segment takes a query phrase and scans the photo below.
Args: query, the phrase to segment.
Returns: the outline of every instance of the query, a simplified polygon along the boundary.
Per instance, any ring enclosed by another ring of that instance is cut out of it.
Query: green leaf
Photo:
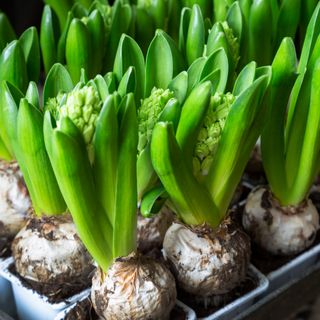
[[[150,218],[152,217],[160,211],[166,201],[168,196],[163,186],[162,185],[154,188],[147,192],[144,196],[141,202],[140,211],[142,216],[146,218]]]
[[[80,78],[82,67],[88,74],[92,75],[92,63],[93,55],[92,40],[88,28],[80,19],[74,18],[71,23],[69,29],[66,41],[66,60],[67,68],[71,76],[73,83],[77,83]]]
[[[318,59],[315,66],[312,71],[310,98],[310,103],[307,118],[301,151],[301,154],[297,156],[299,160],[296,178],[295,178],[292,190],[288,196],[289,197],[288,201],[290,204],[297,205],[303,201],[310,190],[315,178],[318,173],[320,148],[320,96],[320,59]]]
[[[191,16],[191,9],[186,7],[184,7],[183,9],[182,7],[181,13],[179,29],[179,49],[186,57],[186,47],[188,32]]]
[[[130,66],[132,66],[135,68],[136,80],[136,88],[135,93],[136,103],[139,103],[143,96],[145,81],[145,68],[144,57],[142,52],[135,40],[128,36],[124,34],[121,37],[115,59],[113,69],[113,71],[119,83]]]
[[[69,13],[68,11],[67,19],[63,29],[62,30],[61,35],[59,38],[57,46],[57,62],[64,64],[65,64],[66,56],[65,58],[66,46],[66,41],[70,25],[74,17],[73,13],[70,11]]]
[[[122,256],[126,256],[130,253],[136,250],[137,206],[137,177],[136,166],[138,135],[138,127],[136,115],[136,106],[135,106],[133,94],[129,94],[124,99],[124,108],[119,128],[119,142],[116,187],[116,195],[114,223],[113,248],[113,257],[116,258]]]
[[[58,19],[56,15],[47,4],[44,8],[41,22],[40,37],[40,45],[42,53],[42,56],[45,72],[47,74],[54,63],[57,62],[57,48],[58,40],[60,35],[60,31]]]
[[[118,92],[122,97],[129,93],[135,93],[137,81],[136,79],[136,75],[135,68],[133,67],[129,67],[127,71],[124,75],[119,84],[118,88]]]
[[[200,80],[201,73],[205,64],[207,60],[207,58],[203,57],[199,57],[201,58],[196,59],[187,70],[188,76],[188,90],[187,95],[189,94],[194,87],[198,84],[199,84]]]
[[[269,75],[260,76],[252,85],[242,92],[232,105],[225,124],[216,153],[215,153],[209,173],[206,179],[206,184],[221,217],[225,216],[233,196],[235,190],[240,180],[246,165],[257,140],[263,129],[266,108],[262,102],[262,98],[269,83],[271,74],[271,70],[269,68]]]
[[[313,70],[318,57],[319,57],[320,47],[320,37],[318,37],[311,55],[306,69],[298,77],[295,83],[291,94],[289,108],[287,125],[286,130],[286,165],[288,184],[292,186],[299,164],[299,158],[297,157],[302,151],[303,139],[307,122],[310,103],[310,95],[312,76]]]
[[[40,109],[40,101],[38,88],[36,83],[32,81],[29,84],[28,89],[27,89],[25,98],[29,101],[28,102],[38,109]]]
[[[194,148],[198,137],[199,131],[201,127],[208,108],[210,102],[211,90],[211,82],[205,82],[205,83],[198,85],[191,93],[186,100],[182,108],[180,119],[177,129],[176,136],[179,145],[184,155],[184,161],[192,173],[192,157]]]
[[[185,100],[187,95],[188,85],[188,73],[185,71],[183,71],[177,75],[174,79],[172,79],[168,86],[168,89],[173,92],[174,92],[174,95],[178,100],[181,105]]]
[[[49,112],[47,112],[45,117],[44,128],[46,145],[51,162],[60,187],[73,219],[80,237],[87,249],[103,270],[106,271],[112,262],[111,239],[112,241],[112,228],[103,209],[99,202],[89,161],[86,148],[82,140],[75,139],[71,131],[77,130],[70,119],[66,125],[71,127],[65,133],[53,128]]]
[[[218,69],[220,70],[220,76],[219,83],[216,88],[216,92],[221,92],[222,94],[225,90],[227,85],[229,72],[229,67],[228,58],[224,49],[220,48],[213,52],[207,59],[204,65],[200,75],[200,79],[202,80],[206,77],[211,74]]]
[[[227,13],[226,21],[238,39],[239,43],[241,43],[244,30],[244,24],[241,9],[238,1],[235,1],[230,7]]]
[[[57,96],[60,92],[68,92],[72,90],[74,86],[71,78],[69,73],[68,72],[65,67],[58,63],[54,65],[53,65],[48,74],[44,85],[43,96],[43,106],[46,106],[46,104],[49,98],[53,98]]]
[[[155,28],[157,28],[164,29],[166,23],[168,6],[167,1],[159,0],[150,1],[138,0],[137,3],[138,7],[144,7],[145,9],[152,18],[155,24]]]
[[[147,54],[146,61],[145,80],[146,78],[145,91],[145,97],[150,95],[151,91],[154,87],[159,88],[166,89],[172,79],[181,71],[183,67],[183,63],[181,55],[173,40],[163,31],[157,30],[156,34],[150,45]]]
[[[277,25],[277,32],[274,50],[276,50],[284,37],[288,37],[295,38],[295,37],[300,19],[301,5],[302,0],[283,0],[281,4]]]
[[[2,51],[6,46],[9,43],[15,39],[16,39],[16,35],[12,26],[9,20],[5,14],[6,13],[0,12],[0,51]]]
[[[252,3],[252,0],[242,0],[240,1],[236,1],[240,3],[239,4],[241,12],[242,17],[243,31],[241,37],[240,46],[240,50],[239,54],[240,56],[240,60],[237,67],[238,71],[242,71],[240,70],[250,61],[248,56],[249,52],[249,40],[250,36],[249,31],[249,21],[250,11]],[[229,19],[228,22],[229,24]]]
[[[256,62],[252,61],[245,66],[239,74],[235,82],[233,90],[233,94],[234,96],[238,96],[252,84],[255,78],[256,68]]]
[[[20,90],[19,90],[11,84],[5,81],[3,81],[1,85],[0,96],[0,136],[7,150],[12,154],[16,155],[17,151],[16,143],[16,121],[19,103],[23,96]]]
[[[4,143],[1,138],[0,136],[0,160],[10,161],[13,160],[13,156],[6,147]]]
[[[114,94],[107,97],[104,103],[97,122],[96,131],[94,141],[94,152],[95,156],[94,165],[94,175],[97,191],[97,195],[108,216],[111,226],[114,222],[115,203],[116,185],[116,176],[118,153],[118,128],[116,95]]]
[[[266,65],[270,63],[272,58],[272,34],[273,24],[275,23],[272,19],[272,12],[271,7],[270,0],[254,0],[251,7],[250,11],[249,24],[249,52],[248,61],[256,61],[259,66]]]
[[[127,33],[128,30],[132,21],[132,9],[130,5],[123,4],[113,5],[113,13],[111,25],[107,45],[108,51],[105,57],[104,64],[104,71],[109,71],[112,67],[115,57],[119,41],[123,33]]]
[[[316,8],[309,23],[303,44],[298,66],[298,70],[299,76],[296,82],[292,91],[291,99],[289,108],[288,112],[287,127],[286,131],[290,133],[291,124],[293,120],[293,116],[294,116],[298,98],[303,81],[304,81],[305,71],[311,55],[314,49],[316,43],[318,39],[318,36],[320,32],[320,2]]]
[[[214,17],[216,21],[220,21],[220,22],[225,20],[229,6],[232,4],[233,0],[213,0],[214,12]],[[249,0],[251,1],[253,0]]]
[[[170,34],[173,39],[178,43],[179,37],[179,27],[180,15],[185,8],[182,8],[182,4],[178,1],[174,0],[168,0],[168,21],[167,30],[170,30]]]
[[[213,11],[212,5],[213,7],[213,1],[211,0],[185,0],[183,1],[185,6],[191,7],[195,4],[196,4],[200,7],[201,11],[204,16],[204,17],[212,19],[211,18]]]
[[[316,8],[320,1],[316,0],[303,0],[305,1],[301,1],[301,10],[299,31],[300,39],[300,43],[301,47],[306,35],[306,33],[307,27],[310,21],[314,11],[316,11]]]
[[[137,183],[138,197],[138,201],[141,201],[142,198],[145,193],[150,187],[152,185],[156,182],[157,178],[154,171],[151,160],[150,149],[150,144],[148,144],[140,153],[137,158]]]
[[[228,52],[229,48],[226,36],[223,27],[221,23],[217,22],[213,26],[209,33],[207,43],[206,52],[206,56],[210,56],[213,52],[221,47],[226,51],[224,52]]]
[[[104,77],[105,80],[110,94],[116,91],[117,87],[117,81],[115,76],[113,72],[108,72]]]
[[[261,139],[261,144],[263,159],[263,163],[270,187],[275,196],[283,203],[288,193],[288,188],[285,165],[285,124],[287,108],[288,103],[291,92],[296,77],[297,59],[294,44],[291,38],[284,38],[272,64],[272,75],[269,92],[268,103],[269,112],[264,130]]]
[[[175,131],[176,131],[177,128],[179,123],[181,110],[181,106],[177,99],[175,98],[171,98],[167,103],[159,116],[159,121],[167,121],[172,123]]]
[[[20,103],[17,119],[17,141],[22,154],[23,160],[30,178],[30,181],[25,181],[30,183],[35,195],[36,205],[38,208],[37,214],[55,215],[64,213],[66,210],[66,206],[62,196],[53,172],[45,147],[43,135],[43,116],[40,111],[28,103],[27,99],[22,99]]]
[[[172,124],[165,122],[158,122],[154,129],[151,144],[151,155],[153,166],[166,190],[178,213],[182,220],[189,225],[198,225],[206,223],[216,228],[220,221],[217,210],[207,190],[202,185],[197,182],[190,169],[185,163],[185,157],[181,151],[175,138]]]
[[[24,55],[19,41],[14,40],[4,49],[0,57],[0,83],[4,80],[9,82],[25,93],[28,83],[27,68]]]
[[[75,18],[82,19],[83,17],[87,17],[89,13],[87,9],[80,3],[79,2],[75,2],[72,7],[71,10],[71,11]]]
[[[154,35],[155,30],[154,21],[152,17],[146,12],[144,8],[135,7],[135,30],[134,35],[135,33],[135,39],[138,39],[140,48],[144,54],[146,53],[149,45]]]
[[[87,9],[89,9],[92,4],[93,0],[77,0],[78,2],[79,3]]]
[[[91,43],[92,47],[91,49],[93,53],[91,64],[92,64],[91,68],[87,70],[90,78],[94,77],[98,73],[102,71],[103,58],[105,54],[106,48],[106,39],[105,32],[106,34],[105,26],[103,18],[98,10],[93,10],[89,16],[87,22],[87,27],[89,31],[91,39]]]
[[[191,65],[193,61],[202,56],[204,51],[205,39],[205,30],[203,18],[200,7],[198,5],[194,5],[192,9],[190,20],[186,42],[186,54],[188,65]]]
[[[39,210],[37,206],[35,193],[33,189],[27,168],[25,162],[23,158],[23,154],[19,146],[17,138],[17,124],[18,106],[20,101],[23,97],[23,95],[18,89],[8,82],[4,81],[1,86],[0,95],[0,117],[1,121],[0,132],[2,139],[7,139],[4,141],[6,146],[15,157],[18,162],[28,189],[30,195],[32,200],[33,206],[36,212]]]
[[[94,83],[97,88],[98,91],[102,101],[106,101],[105,100],[109,94],[109,90],[105,79],[100,75],[97,75],[93,80]]]
[[[59,18],[59,22],[62,30],[66,22],[67,16],[68,11],[70,10],[73,4],[73,0],[45,0],[44,2],[48,5],[50,5],[53,9]],[[45,7],[50,7],[48,6],[47,6]]]
[[[38,82],[40,73],[40,53],[39,40],[37,29],[34,27],[30,27],[23,33],[19,39],[24,54],[27,67],[27,72],[29,81],[33,81]]]
[[[138,201],[140,201],[145,193],[157,181],[157,178],[152,165],[150,151],[150,143],[139,153],[137,160],[137,173],[138,197]],[[177,99],[171,98],[167,103],[159,116],[158,121],[167,121],[172,123],[176,131],[178,125],[181,111],[181,107]]]

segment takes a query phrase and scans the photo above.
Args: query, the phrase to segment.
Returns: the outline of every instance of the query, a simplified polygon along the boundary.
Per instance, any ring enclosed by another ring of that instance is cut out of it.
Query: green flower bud
[[[169,89],[161,89],[153,88],[150,96],[142,101],[141,106],[138,111],[139,136],[138,150],[139,154],[147,145],[150,141],[153,129],[155,125],[158,120],[161,113],[169,100],[175,96]]]
[[[101,4],[99,7],[100,12],[104,20],[104,22],[107,34],[110,31],[112,22],[112,7],[109,5],[107,5]]]
[[[214,155],[218,146],[223,129],[231,106],[234,101],[235,97],[230,93],[225,94],[217,93],[211,97],[210,104],[208,111],[204,120],[203,126],[200,130],[194,152],[193,166],[193,170],[196,176],[204,176],[208,174]]]
[[[225,21],[221,23],[223,28],[229,45],[231,57],[235,67],[235,69],[237,65],[240,58],[240,46],[238,38],[235,36],[233,31],[229,26],[227,22],[228,21]]]
[[[60,121],[62,117],[69,117],[82,133],[86,144],[90,160],[93,160],[93,141],[98,117],[102,107],[102,101],[97,90],[93,86],[87,85],[80,88],[76,88],[68,94],[60,94],[55,98],[49,99],[47,103],[46,108],[51,111],[57,122],[57,127],[60,128]]]

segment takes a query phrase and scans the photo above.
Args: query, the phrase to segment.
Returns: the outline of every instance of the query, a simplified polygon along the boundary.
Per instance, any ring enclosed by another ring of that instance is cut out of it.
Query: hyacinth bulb
[[[319,216],[316,208],[310,199],[305,200],[299,206],[281,206],[278,200],[274,197],[269,189],[265,187],[257,187],[248,196],[242,220],[243,225],[245,229],[251,236],[253,240],[263,248],[273,254],[280,255],[290,255],[299,253],[309,247],[315,239],[319,225]]]
[[[174,279],[172,275],[165,265],[150,258],[142,256],[133,253],[128,256],[119,258],[111,265],[106,273],[98,269],[92,281],[91,299],[95,310],[101,319],[107,320],[116,319],[131,319],[135,320],[150,319],[169,319],[169,315],[175,304],[177,292]]]
[[[94,269],[93,260],[85,248],[77,234],[75,225],[73,223],[70,215],[64,215],[60,216],[44,216],[41,218],[34,217],[28,220],[26,226],[19,231],[12,243],[12,254],[14,258],[16,270],[26,281],[43,286],[50,284],[60,285],[68,283],[73,285],[81,290],[85,288],[90,283],[90,275]]]
[[[8,241],[12,240],[21,228],[25,225],[31,205],[29,195],[20,170],[16,162],[8,162],[0,160],[0,257],[2,252],[5,252],[8,246]]]
[[[169,261],[172,270],[180,287],[187,292],[202,297],[209,297],[214,295],[227,293],[236,287],[240,282],[244,280],[248,269],[251,254],[249,237],[229,219],[225,219],[217,229],[213,230],[204,225],[195,228],[191,228],[180,223],[173,223],[166,233],[163,245],[163,252],[165,259]]]

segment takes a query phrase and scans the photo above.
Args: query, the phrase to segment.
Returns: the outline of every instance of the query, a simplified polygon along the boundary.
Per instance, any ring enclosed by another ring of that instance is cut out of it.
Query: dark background
[[[40,25],[41,17],[43,6],[43,0],[0,0],[0,10],[6,13],[18,36],[27,28],[31,26],[37,26],[38,30]]]

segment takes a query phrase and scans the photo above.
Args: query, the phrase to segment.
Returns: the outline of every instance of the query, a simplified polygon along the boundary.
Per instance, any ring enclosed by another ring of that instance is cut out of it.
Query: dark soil
[[[264,173],[262,172],[257,173],[253,173],[245,172],[242,178],[242,181],[246,183],[248,183],[254,187],[260,185],[265,185],[267,184],[267,180]]]
[[[246,279],[230,292],[226,294],[218,295],[209,297],[204,300],[203,298],[192,295],[187,293],[182,290],[178,290],[178,298],[193,309],[194,309],[198,317],[205,317],[217,311],[228,304],[258,287],[258,280],[256,276],[249,271]]]
[[[10,248],[12,239],[9,240],[8,238],[4,237],[0,237],[0,258],[6,258],[10,256],[11,254],[11,250]]]
[[[317,209],[318,213],[320,213],[320,193],[319,191],[315,191],[310,193],[309,198],[310,198]]]
[[[65,301],[67,302],[69,297],[71,297],[76,294],[90,287],[91,283],[91,279],[93,275],[93,273],[88,277],[84,279],[83,277],[78,277],[77,279],[73,279],[72,283],[66,283],[68,282],[60,283],[54,283],[46,284],[40,283],[22,278],[16,271],[14,263],[9,266],[9,271],[17,277],[20,278],[19,279],[25,287],[31,289],[39,294],[43,295],[47,297],[50,303],[59,303]]]
[[[65,318],[60,320],[98,320],[99,318],[95,312],[92,305],[90,297],[80,302],[72,309],[66,314]],[[172,320],[184,320],[186,319],[186,315],[184,311],[180,308],[177,306],[175,306],[171,313],[170,318]]]

